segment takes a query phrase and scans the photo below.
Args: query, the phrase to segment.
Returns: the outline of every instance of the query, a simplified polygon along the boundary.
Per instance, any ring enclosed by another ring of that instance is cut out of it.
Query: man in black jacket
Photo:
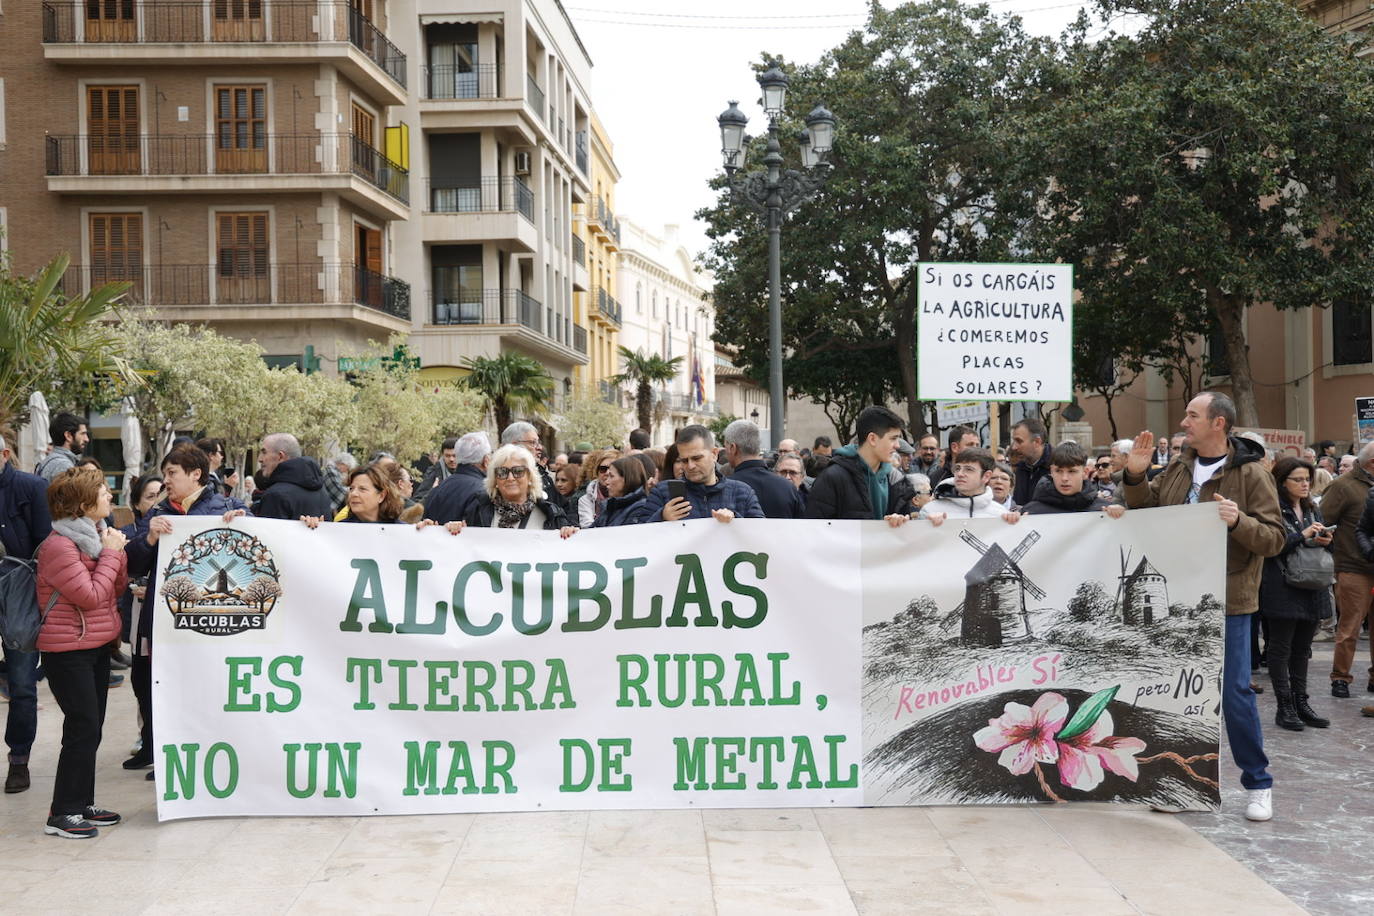
[[[314,459],[303,456],[300,444],[293,435],[286,433],[273,433],[263,438],[257,462],[260,470],[265,477],[264,488],[255,495],[253,514],[258,517],[295,520],[305,516],[330,518],[331,500],[324,488],[324,476]]]
[[[768,469],[760,456],[760,431],[756,424],[745,418],[730,423],[724,431],[725,455],[733,470],[732,479],[746,484],[754,490],[766,518],[802,518],[804,513],[804,503],[797,487]],[[788,454],[788,458],[795,458],[794,454]]]
[[[457,439],[454,446],[454,452],[457,465],[454,471],[434,490],[426,501],[424,517],[443,524],[466,519],[471,503],[479,496],[485,493],[486,468],[492,451],[490,441],[486,432],[471,432]]]
[[[816,479],[807,497],[805,517],[823,519],[885,519],[895,527],[905,523],[913,509],[911,502],[915,490],[903,475],[894,475],[891,460],[901,435],[902,421],[896,414],[886,408],[874,405],[864,409],[857,419],[857,444],[843,447],[833,452],[832,463]]]
[[[1050,476],[1051,462],[1050,449],[1046,443],[1046,428],[1038,418],[1027,417],[1016,423],[1012,430],[1012,443],[1010,451],[1018,458],[1015,470],[1015,481],[1012,500],[1015,506],[1023,506],[1032,500],[1037,484]]]

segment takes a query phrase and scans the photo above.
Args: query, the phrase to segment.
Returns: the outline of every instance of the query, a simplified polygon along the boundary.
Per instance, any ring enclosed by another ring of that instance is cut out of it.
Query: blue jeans
[[[1234,761],[1242,771],[1241,782],[1246,789],[1263,789],[1272,787],[1273,779],[1267,771],[1268,760],[1264,751],[1262,729],[1254,693],[1250,688],[1251,682],[1250,654],[1251,650],[1251,630],[1256,614],[1225,616],[1225,648],[1222,687],[1222,709],[1227,735]]]
[[[4,655],[10,698],[5,735],[5,740],[9,750],[9,763],[27,764],[30,752],[36,736],[37,716],[37,699],[36,678],[39,659],[39,652],[24,652],[4,647]]]

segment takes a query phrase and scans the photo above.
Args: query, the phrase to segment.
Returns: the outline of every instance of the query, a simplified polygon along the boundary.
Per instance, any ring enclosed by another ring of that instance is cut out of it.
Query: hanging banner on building
[[[1120,521],[1092,515],[907,525],[894,531],[882,523],[742,520],[581,531],[567,541],[543,532],[334,525],[258,520],[177,519],[160,547],[154,694],[159,818],[632,808],[894,805],[1075,799],[1215,807],[1225,530],[1210,505],[1130,512]]]
[[[1360,447],[1374,441],[1374,397],[1361,397],[1355,399],[1356,407],[1356,422],[1357,442]]]
[[[1073,267],[1065,264],[1015,264],[921,263],[918,267],[917,304],[917,386],[919,400],[1067,401],[1073,397],[1072,353]]]

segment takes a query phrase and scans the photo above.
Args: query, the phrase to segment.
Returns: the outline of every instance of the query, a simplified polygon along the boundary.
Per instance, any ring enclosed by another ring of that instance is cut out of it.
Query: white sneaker
[[[1272,817],[1272,788],[1247,790],[1248,803],[1244,814],[1247,819],[1253,821],[1269,821]]]

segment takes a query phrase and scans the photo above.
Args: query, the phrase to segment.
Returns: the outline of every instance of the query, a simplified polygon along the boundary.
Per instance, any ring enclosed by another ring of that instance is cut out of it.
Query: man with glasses
[[[646,499],[645,522],[674,521],[703,518],[713,518],[726,524],[736,517],[757,518],[765,517],[754,490],[749,485],[733,479],[719,477],[716,468],[714,435],[704,426],[693,424],[680,429],[675,438],[678,451],[678,461],[683,465],[686,495],[674,497],[669,490],[678,481],[664,481],[655,486]]]
[[[940,454],[938,437],[932,433],[928,433],[919,440],[917,452],[910,465],[909,473],[918,473],[930,477],[939,466]]]
[[[1113,479],[1113,472],[1111,459],[1105,455],[1096,459],[1093,466],[1094,474],[1094,481],[1100,494],[1108,498],[1115,498],[1118,492],[1118,485]]]

